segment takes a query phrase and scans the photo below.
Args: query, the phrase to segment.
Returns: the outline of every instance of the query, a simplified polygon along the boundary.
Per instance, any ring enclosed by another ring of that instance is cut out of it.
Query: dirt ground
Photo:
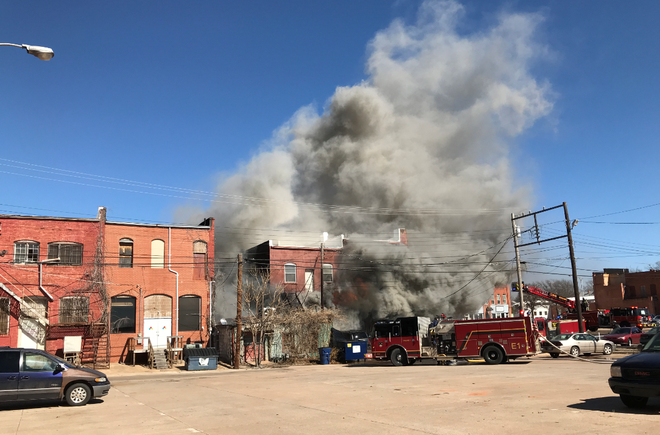
[[[176,368],[159,372],[140,367],[114,366],[106,372],[113,385],[109,395],[82,407],[61,406],[53,403],[4,407],[0,414],[1,433],[33,435],[62,433],[213,434],[335,433],[364,434],[400,433],[455,434],[525,433],[556,434],[639,434],[655,432],[660,411],[660,398],[650,399],[647,409],[628,410],[608,388],[609,365],[619,354],[607,359],[601,356],[575,360],[564,355],[556,360],[540,354],[532,358],[495,366],[477,362],[451,366],[419,364],[406,367],[394,367],[386,363],[362,363],[296,366],[233,370],[223,366],[213,371],[186,371]]]

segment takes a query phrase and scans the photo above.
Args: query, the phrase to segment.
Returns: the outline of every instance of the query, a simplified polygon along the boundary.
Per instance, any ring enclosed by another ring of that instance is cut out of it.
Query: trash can
[[[331,348],[319,348],[320,363],[324,365],[326,365],[330,363]]]
[[[345,345],[344,359],[347,361],[365,359],[365,353],[367,350],[367,342],[361,341],[356,341],[352,342],[346,342]]]
[[[202,370],[213,370],[217,369],[217,364],[218,354],[215,348],[184,348],[185,369],[189,371]]]

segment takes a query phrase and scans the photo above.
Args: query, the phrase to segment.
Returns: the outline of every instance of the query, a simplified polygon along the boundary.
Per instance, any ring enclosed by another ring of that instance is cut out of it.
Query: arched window
[[[14,243],[14,258],[13,262],[16,264],[20,264],[33,263],[39,261],[39,243],[32,241],[18,241]]]
[[[288,263],[284,265],[285,277],[285,283],[295,283],[296,281],[296,265],[292,263]]]
[[[179,331],[197,331],[201,329],[201,297],[193,295],[188,295],[179,297]]]
[[[119,267],[126,268],[133,268],[133,240],[129,238],[122,238],[119,242]]]
[[[48,259],[55,259],[59,258],[59,262],[51,263],[55,265],[62,265],[77,266],[82,265],[83,253],[83,245],[79,243],[67,242],[54,242],[48,244]]]
[[[165,245],[164,240],[156,239],[151,241],[151,268],[164,268],[164,249]]]
[[[207,280],[207,243],[203,241],[195,241],[193,244],[193,279],[198,280]]]
[[[136,298],[128,295],[120,295],[111,298],[111,333],[136,333]]]
[[[172,318],[172,297],[165,295],[151,295],[144,298],[144,318]]]

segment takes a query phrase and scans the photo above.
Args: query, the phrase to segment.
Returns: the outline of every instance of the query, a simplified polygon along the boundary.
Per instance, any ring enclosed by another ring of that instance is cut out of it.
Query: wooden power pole
[[[324,309],[324,255],[324,243],[321,243],[320,250],[321,275],[320,290],[321,309]]]
[[[238,254],[237,260],[238,264],[237,279],[237,305],[236,328],[234,359],[234,369],[240,369],[240,356],[242,332],[242,275],[243,263],[242,254]]]

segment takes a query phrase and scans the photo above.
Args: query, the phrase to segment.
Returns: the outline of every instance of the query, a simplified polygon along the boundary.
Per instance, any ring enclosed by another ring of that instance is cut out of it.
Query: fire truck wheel
[[[622,322],[620,326],[623,327],[628,327],[632,326],[626,321],[623,321],[625,322]]]
[[[578,357],[580,353],[580,350],[578,346],[573,346],[570,350],[570,355],[574,357]]]
[[[550,356],[553,358],[557,358],[559,357],[559,353],[550,353]]]
[[[402,354],[402,353],[401,349],[397,348],[392,350],[392,354],[391,352],[390,359],[391,361],[394,366],[400,366],[407,365],[407,358],[405,358]]]
[[[486,363],[494,365],[502,363],[504,359],[504,355],[501,349],[495,346],[489,346],[484,349],[483,353],[483,357]]]
[[[611,355],[613,351],[613,349],[611,345],[610,344],[606,344],[603,349],[603,354],[606,355]]]

